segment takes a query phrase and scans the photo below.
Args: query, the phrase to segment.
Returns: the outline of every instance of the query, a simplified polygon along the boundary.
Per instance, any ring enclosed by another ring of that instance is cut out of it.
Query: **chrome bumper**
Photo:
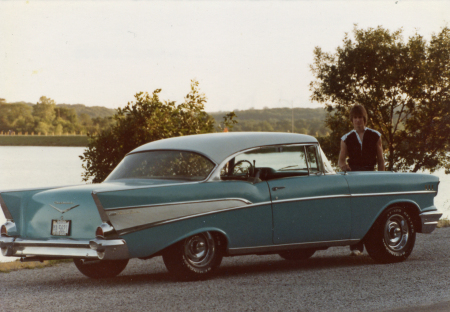
[[[97,260],[106,260],[125,259],[129,258],[128,248],[124,239],[104,240],[95,239],[90,241],[82,241],[62,239],[44,240],[29,240],[18,238],[1,236],[0,239],[0,247],[3,256],[20,257],[36,257],[44,260],[47,258],[77,258]]]
[[[419,215],[421,219],[421,225],[422,223],[421,232],[427,234],[433,232],[437,226],[439,219],[442,217],[442,213],[434,211],[429,211],[431,212],[425,212]]]

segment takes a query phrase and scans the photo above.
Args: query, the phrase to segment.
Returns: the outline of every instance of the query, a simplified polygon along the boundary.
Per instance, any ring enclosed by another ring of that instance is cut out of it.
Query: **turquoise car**
[[[73,259],[76,266],[84,275],[93,278],[113,277],[121,272],[131,258],[147,259],[161,255],[168,271],[181,278],[196,278],[209,275],[218,268],[224,256],[278,254],[286,260],[305,260],[318,251],[334,246],[352,245],[363,242],[369,255],[377,262],[388,263],[403,261],[412,253],[417,233],[432,233],[441,215],[432,202],[438,191],[439,179],[429,174],[382,172],[334,172],[315,138],[307,135],[284,133],[215,133],[172,138],[152,142],[132,150],[102,183],[45,189],[0,191],[0,204],[7,220],[1,227],[0,247],[3,255],[9,257],[21,257],[22,261],[40,261],[50,259]]]

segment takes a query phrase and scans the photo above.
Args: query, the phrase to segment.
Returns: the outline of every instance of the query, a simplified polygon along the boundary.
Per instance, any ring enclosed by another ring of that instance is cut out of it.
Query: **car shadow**
[[[349,267],[372,265],[377,265],[367,254],[362,256],[343,256],[321,257],[313,257],[307,260],[299,261],[288,261],[283,259],[275,260],[262,261],[255,264],[246,263],[244,264],[234,264],[221,266],[215,275],[218,277],[223,277],[241,275],[258,274],[266,272],[285,272],[294,271],[298,273],[305,271],[328,269],[336,268]]]
[[[79,286],[96,288],[103,285],[108,287],[144,284],[148,286],[149,284],[158,285],[177,283],[192,283],[213,280],[234,278],[240,276],[244,276],[248,277],[264,273],[291,272],[299,273],[313,270],[318,271],[325,269],[377,265],[368,255],[354,257],[348,256],[321,256],[302,261],[289,261],[281,259],[263,259],[256,262],[248,261],[236,263],[233,258],[225,258],[227,259],[214,274],[206,278],[193,280],[180,280],[165,270],[153,273],[149,273],[127,274],[126,271],[117,277],[102,279],[92,279],[82,276],[80,272],[78,277],[70,277],[61,282],[66,287],[75,284]]]

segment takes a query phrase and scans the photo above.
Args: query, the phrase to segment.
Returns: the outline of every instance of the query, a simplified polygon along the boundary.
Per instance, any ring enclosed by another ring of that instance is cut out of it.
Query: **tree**
[[[331,131],[328,137],[319,139],[327,155],[336,162],[339,152],[340,136],[353,129],[347,115],[354,104],[360,104],[366,107],[372,127],[381,132],[385,150],[385,156],[389,170],[410,170],[414,171],[428,169],[432,172],[440,167],[450,168],[450,164],[447,154],[450,140],[446,132],[450,131],[450,28],[444,27],[439,34],[433,34],[429,44],[421,35],[415,34],[404,43],[401,30],[391,32],[381,27],[364,30],[354,27],[352,39],[347,33],[343,41],[343,45],[337,48],[335,53],[325,53],[317,46],[314,51],[315,57],[311,69],[315,77],[310,86],[312,93],[311,99],[324,104],[327,111],[326,124]]]
[[[145,143],[166,138],[187,135],[214,132],[214,119],[204,111],[204,105],[206,101],[205,95],[200,93],[197,81],[192,80],[191,85],[191,90],[186,96],[183,103],[178,105],[173,101],[161,101],[159,97],[161,89],[157,89],[151,94],[139,92],[135,96],[135,102],[131,102],[124,108],[119,108],[114,117],[115,123],[110,130],[103,131],[97,135],[89,135],[88,147],[80,158],[83,162],[83,180],[87,181],[92,178],[94,183],[103,181],[128,152]]]
[[[56,105],[54,100],[51,99],[44,96],[42,96],[37,103],[33,108],[33,116],[37,117],[38,121],[42,121],[47,123],[50,124],[52,123],[56,116],[55,109]]]

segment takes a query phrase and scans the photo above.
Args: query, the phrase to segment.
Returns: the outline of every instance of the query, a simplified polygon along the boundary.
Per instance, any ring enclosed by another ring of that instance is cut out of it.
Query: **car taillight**
[[[99,226],[96,230],[96,234],[95,232],[96,237],[100,237],[104,238],[104,233],[102,227]]]
[[[5,225],[2,225],[1,228],[0,233],[3,237],[3,235],[7,236],[8,234],[7,229]]]

